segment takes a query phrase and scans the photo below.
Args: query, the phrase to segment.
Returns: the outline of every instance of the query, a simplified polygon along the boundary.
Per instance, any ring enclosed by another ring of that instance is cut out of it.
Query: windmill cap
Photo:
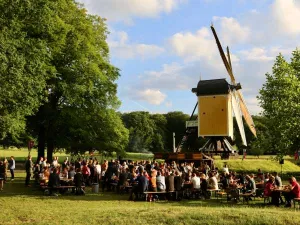
[[[212,80],[200,80],[198,83],[197,88],[193,88],[192,91],[192,92],[197,94],[197,96],[215,95],[222,94],[229,94],[230,84],[225,80],[227,79],[214,79]]]

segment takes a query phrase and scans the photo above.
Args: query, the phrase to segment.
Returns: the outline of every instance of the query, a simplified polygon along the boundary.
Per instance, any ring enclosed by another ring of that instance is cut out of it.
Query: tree
[[[124,126],[120,117],[114,110],[105,110],[102,112],[89,113],[84,111],[84,109],[78,110],[69,109],[71,110],[65,110],[61,113],[58,124],[55,126],[58,132],[54,141],[54,146],[65,149],[69,152],[75,154],[84,154],[87,150],[92,151],[98,150],[100,152],[104,152],[109,153],[114,151],[119,155],[125,155],[124,151],[128,144],[129,132]]]
[[[299,76],[300,72],[300,53],[297,48],[292,54],[291,63],[288,63],[281,54],[276,59],[272,70],[272,74],[266,73],[266,82],[263,86],[258,97],[260,105],[263,109],[263,115],[267,120],[266,126],[272,134],[267,138],[270,138],[269,147],[274,149],[278,154],[281,157],[287,154],[291,154],[300,147],[299,145],[300,115],[300,80]]]
[[[125,126],[129,131],[129,142],[127,147],[127,151],[130,152],[145,152],[150,151],[151,145],[153,139],[155,127],[155,123],[154,122],[150,117],[150,116],[149,112],[137,111],[136,112],[126,113],[122,114],[122,119]]]
[[[28,119],[28,125],[38,135],[38,157],[44,156],[45,147],[47,147],[47,157],[51,162],[54,149],[62,147],[77,151],[83,151],[83,145],[88,144],[87,148],[94,147],[98,149],[117,150],[118,141],[107,141],[108,136],[119,137],[122,132],[126,140],[126,131],[114,112],[120,104],[116,96],[117,85],[114,83],[119,76],[119,70],[109,63],[109,50],[106,42],[107,30],[104,19],[87,14],[86,10],[72,0],[27,0],[30,4],[34,5],[32,15],[42,12],[47,19],[38,18],[28,27],[27,38],[30,39],[34,38],[45,44],[44,51],[48,51],[49,65],[54,71],[50,78],[46,80],[46,102],[40,106],[35,116]],[[115,124],[117,126],[112,129],[111,124]],[[122,143],[119,150],[125,147]]]
[[[154,123],[154,131],[152,140],[150,146],[149,150],[152,152],[163,152],[165,151],[166,133],[166,129],[167,121],[164,115],[162,114],[154,114],[149,116]]]
[[[0,94],[0,138],[5,138],[8,134],[15,140],[19,135],[24,133],[26,121],[25,117],[34,114],[38,108],[47,97],[46,86],[46,80],[52,76],[53,72],[53,68],[49,65],[50,57],[50,53],[46,42],[42,39],[38,37],[32,32],[34,26],[34,30],[40,30],[44,25],[44,30],[50,29],[53,20],[45,7],[36,7],[46,1],[39,0],[35,1],[9,0],[0,0],[0,7],[1,12],[0,19],[0,85],[1,89]]]
[[[165,115],[165,116],[167,120],[167,124],[166,129],[167,127],[166,134],[166,143],[165,147],[167,151],[173,152],[173,132],[175,133],[176,137],[175,136],[176,141],[176,145],[180,142],[185,134],[186,125],[186,121],[190,120],[189,119],[189,115],[183,113],[183,112],[176,111],[174,112],[170,112],[166,114]]]

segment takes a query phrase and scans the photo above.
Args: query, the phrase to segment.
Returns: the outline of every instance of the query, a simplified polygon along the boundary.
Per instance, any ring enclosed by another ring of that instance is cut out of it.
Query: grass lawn
[[[0,158],[14,156],[16,161],[19,162],[24,162],[26,157],[28,156],[28,150],[24,148],[19,149],[17,148],[1,149],[0,147]],[[134,160],[152,160],[153,158],[153,154],[141,153],[127,153],[125,159]],[[116,159],[116,154],[114,153],[112,157],[107,157],[96,152],[93,156],[94,156],[99,160],[107,159],[108,160],[112,159]],[[62,163],[66,156],[70,157],[71,156],[65,153],[60,153],[58,152],[53,155],[59,157],[59,161]],[[30,153],[33,159],[33,161],[36,161],[37,157],[37,149],[32,149]],[[85,156],[89,157],[88,151]]]
[[[106,193],[93,194],[88,187],[86,196],[61,195],[57,197],[44,196],[40,191],[32,187],[28,188],[24,188],[24,173],[18,170],[16,174],[17,177],[13,183],[9,182],[5,184],[4,191],[0,192],[0,209],[1,224],[89,224],[129,224],[133,225],[138,224],[207,224],[250,224],[300,224],[300,210],[288,209],[282,207],[278,208],[263,205],[262,200],[251,201],[249,205],[244,204],[220,203],[217,199],[203,200],[184,200],[180,202],[168,202],[164,201],[154,202],[135,202],[127,201],[128,195],[119,195],[115,193]]]
[[[225,162],[227,164],[230,170],[239,171],[256,171],[259,169],[266,172],[272,172],[276,171],[277,172],[281,172],[281,165],[276,161],[267,158],[265,159],[247,159],[242,161],[241,159],[235,160],[236,159],[224,160],[215,160],[215,166],[219,168],[223,168]],[[299,173],[300,171],[300,167],[292,162],[288,160],[285,160],[284,164],[282,165],[282,169],[283,173]]]

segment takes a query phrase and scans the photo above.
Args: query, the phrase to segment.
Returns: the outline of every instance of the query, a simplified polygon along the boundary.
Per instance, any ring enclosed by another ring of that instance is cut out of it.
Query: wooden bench
[[[214,194],[215,192],[215,197],[217,197],[217,193],[221,190],[219,189],[207,189],[207,191],[211,193],[211,197],[213,192]]]
[[[165,195],[169,193],[175,193],[175,191],[167,191],[169,192],[165,191],[159,191],[155,192],[151,191],[147,191],[142,193],[145,195],[145,200],[147,201],[149,195],[157,195],[161,194]],[[165,198],[166,200],[166,195]]]
[[[216,193],[217,195],[217,200],[220,195],[220,203],[222,201],[223,197],[224,196],[228,197],[228,192],[222,191],[220,191]]]
[[[253,193],[246,193],[238,195],[243,198],[243,203],[245,200],[248,204],[249,202],[249,198],[252,197],[253,197]]]
[[[75,186],[64,186],[50,187],[46,185],[42,185],[44,186],[40,186],[43,191],[44,189],[44,194],[46,191],[47,190],[54,189],[58,190],[61,189],[59,190],[64,189],[68,189],[66,190],[72,189],[77,187]],[[86,188],[84,187],[86,186],[81,186],[82,189]]]

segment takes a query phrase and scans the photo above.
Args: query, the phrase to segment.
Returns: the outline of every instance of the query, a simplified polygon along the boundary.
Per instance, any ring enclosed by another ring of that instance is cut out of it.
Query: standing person
[[[223,170],[222,168],[223,173],[226,173],[227,176],[229,173],[229,169],[227,165],[228,164],[224,164]]]
[[[11,175],[11,181],[15,180],[14,179],[14,175],[15,165],[15,161],[13,156],[11,156],[9,162],[9,168]]]
[[[5,174],[5,169],[4,162],[2,161],[0,161],[0,191],[2,191],[4,186]]]
[[[5,175],[4,173],[5,177],[4,184],[6,182],[7,178],[8,162],[8,159],[7,161],[6,156],[3,163],[4,163],[5,171]]]
[[[27,160],[26,161],[25,165],[26,175],[25,185],[28,187],[30,187],[29,182],[30,184],[30,179],[33,166],[32,157],[29,155]]]

